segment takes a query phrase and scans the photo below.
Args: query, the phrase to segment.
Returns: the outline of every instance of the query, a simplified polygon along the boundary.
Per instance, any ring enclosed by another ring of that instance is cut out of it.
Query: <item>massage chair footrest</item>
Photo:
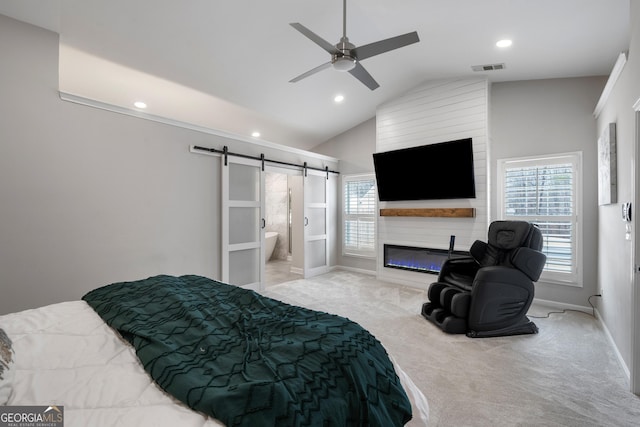
[[[467,332],[467,319],[456,317],[442,308],[436,307],[433,303],[428,302],[423,304],[421,313],[423,317],[433,323],[445,332],[452,334],[463,334]]]

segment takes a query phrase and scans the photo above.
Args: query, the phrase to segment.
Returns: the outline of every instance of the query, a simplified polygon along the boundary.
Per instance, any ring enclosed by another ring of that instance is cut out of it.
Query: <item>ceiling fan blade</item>
[[[325,63],[306,72],[290,80],[289,82],[293,83],[303,79],[312,75],[324,69],[328,68],[332,65],[330,61],[326,63]]]
[[[300,32],[308,38],[314,42],[326,51],[331,54],[337,53],[337,48],[332,44],[328,42],[304,26],[299,23],[290,23],[291,26]]]
[[[356,67],[348,72],[355,77],[366,86],[371,90],[374,90],[379,87],[379,85],[360,63],[356,63]]]
[[[419,38],[417,32],[414,32],[390,38],[376,42],[354,48],[351,52],[359,61],[377,55],[396,49],[418,42],[419,42]]]

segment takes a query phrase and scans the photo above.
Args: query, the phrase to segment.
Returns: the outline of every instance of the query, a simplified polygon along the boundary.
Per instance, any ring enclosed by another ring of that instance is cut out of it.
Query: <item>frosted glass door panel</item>
[[[228,169],[229,167],[229,200],[256,201],[260,201],[260,173],[261,171],[259,167],[241,164],[237,164],[233,162],[229,162]]]
[[[308,242],[308,248],[309,252],[308,256],[309,268],[314,269],[321,268],[326,266],[326,242],[323,238],[323,240],[319,240]]]
[[[259,282],[260,280],[259,274],[261,262],[260,255],[260,248],[253,249],[234,251],[229,254],[230,278],[230,283],[239,286],[250,285]]]
[[[309,234],[313,236],[326,234],[326,207],[318,208],[310,207],[308,210],[308,222]]]
[[[326,203],[326,193],[325,189],[326,183],[326,175],[313,175],[309,174],[306,179],[305,195],[306,197],[309,192],[307,201],[310,203]]]
[[[230,211],[229,222],[229,243],[232,244],[255,242],[260,241],[260,209],[252,207],[232,207],[228,210]]]

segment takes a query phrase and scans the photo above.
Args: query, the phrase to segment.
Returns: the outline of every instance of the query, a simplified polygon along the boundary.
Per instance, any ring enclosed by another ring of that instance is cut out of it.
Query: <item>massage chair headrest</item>
[[[543,242],[542,233],[538,227],[526,221],[495,221],[490,224],[488,235],[488,244],[504,251],[508,251],[520,247],[525,247],[540,251],[542,248]]]

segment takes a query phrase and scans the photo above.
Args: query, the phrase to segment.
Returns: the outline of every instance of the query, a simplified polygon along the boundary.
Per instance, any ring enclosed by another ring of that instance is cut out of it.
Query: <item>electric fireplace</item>
[[[441,249],[417,247],[393,245],[384,244],[384,267],[434,274],[439,274],[443,263],[450,257],[470,256],[468,252],[458,251],[450,251]]]

